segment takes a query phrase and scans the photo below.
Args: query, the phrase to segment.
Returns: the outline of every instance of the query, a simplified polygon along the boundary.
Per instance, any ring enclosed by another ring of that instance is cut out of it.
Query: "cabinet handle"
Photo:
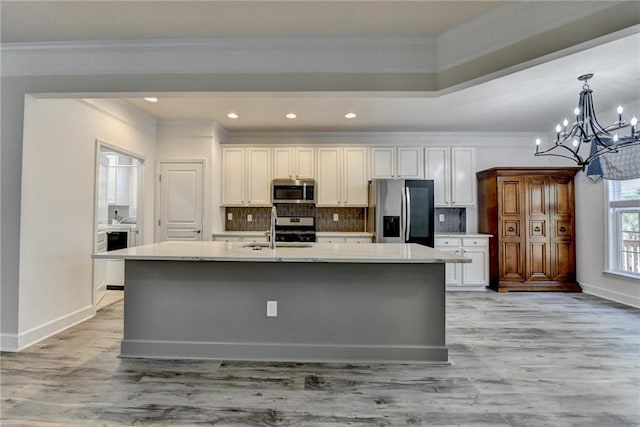
[[[540,232],[541,230],[539,226],[536,226],[534,229],[535,232]]]
[[[201,233],[201,230],[195,230],[196,233],[199,234]]]
[[[511,226],[506,229],[510,232],[514,232],[515,230],[516,229],[512,226]]]
[[[562,226],[558,229],[562,232],[565,232],[566,231],[566,227]]]

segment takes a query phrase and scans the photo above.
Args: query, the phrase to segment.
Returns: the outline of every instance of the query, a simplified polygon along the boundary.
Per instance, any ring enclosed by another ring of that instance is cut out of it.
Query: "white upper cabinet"
[[[475,152],[473,148],[465,147],[426,147],[425,152],[425,179],[434,179],[435,191],[435,205],[441,207],[464,206],[473,206],[476,202],[475,189],[476,185],[475,170]]]
[[[317,206],[367,206],[367,149],[363,147],[322,147],[317,149]]]
[[[311,147],[273,147],[273,179],[315,179],[315,148]]]
[[[132,206],[132,191],[132,178],[134,174],[132,159],[128,156],[116,154],[105,154],[108,160],[107,179],[107,203],[113,205]]]
[[[423,179],[423,147],[371,147],[371,178],[376,179]]]
[[[223,147],[222,152],[222,206],[271,206],[271,201],[270,193],[271,189],[271,147]]]

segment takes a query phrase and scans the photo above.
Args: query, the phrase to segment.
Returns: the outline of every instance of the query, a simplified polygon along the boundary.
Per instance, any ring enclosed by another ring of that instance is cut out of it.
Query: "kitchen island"
[[[95,258],[125,259],[124,335],[121,345],[121,357],[218,359],[225,360],[395,362],[446,362],[448,358],[445,336],[445,263],[469,262],[465,258],[415,244],[333,244],[329,243],[287,244],[271,249],[265,244],[230,242],[164,242],[92,255]]]

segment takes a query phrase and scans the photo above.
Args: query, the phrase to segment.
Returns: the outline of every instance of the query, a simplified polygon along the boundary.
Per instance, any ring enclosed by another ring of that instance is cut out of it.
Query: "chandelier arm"
[[[585,164],[589,164],[592,160],[601,156],[608,153],[617,153],[618,149],[607,146],[604,147],[599,149],[593,153],[591,154],[584,160]]]
[[[562,144],[560,144],[551,147],[543,151],[536,152],[536,155],[546,155],[566,158],[577,162],[582,165],[584,162],[583,158],[576,152],[570,148]],[[568,151],[571,156],[567,155],[552,153],[552,151],[560,147]]]
[[[607,130],[600,124],[595,113],[595,110],[591,93],[586,97],[585,107],[587,115],[584,117],[588,119],[588,125],[590,126],[593,133],[595,135],[602,133],[608,134]]]

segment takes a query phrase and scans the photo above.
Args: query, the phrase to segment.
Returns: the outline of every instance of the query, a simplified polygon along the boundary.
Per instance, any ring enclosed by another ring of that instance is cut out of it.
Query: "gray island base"
[[[110,253],[125,260],[124,335],[121,346],[121,357],[314,362],[448,362],[445,335],[445,262],[466,262],[466,259],[413,244],[315,244],[311,247],[264,249],[256,252],[237,243],[197,242],[163,242]],[[277,317],[267,317],[267,301],[277,301]],[[171,256],[169,248],[182,255]]]

